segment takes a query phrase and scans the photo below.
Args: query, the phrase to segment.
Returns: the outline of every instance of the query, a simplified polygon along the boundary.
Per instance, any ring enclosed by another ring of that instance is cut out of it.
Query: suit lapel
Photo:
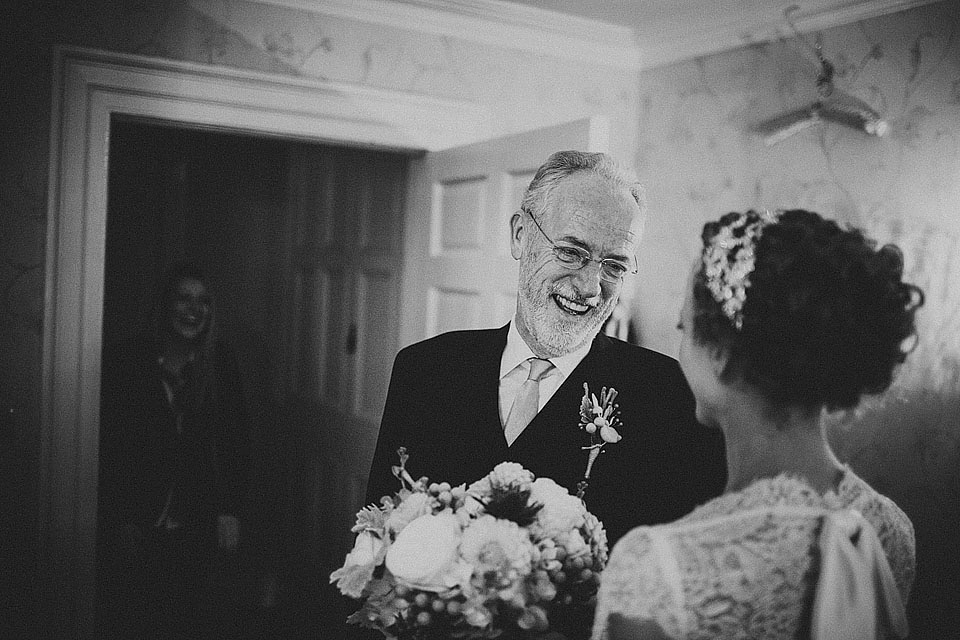
[[[461,378],[467,385],[460,390],[465,401],[465,406],[475,407],[474,417],[474,428],[467,431],[475,434],[478,439],[478,451],[495,453],[499,461],[507,457],[507,446],[503,436],[499,407],[499,371],[501,357],[506,344],[508,325],[489,333],[489,338],[478,342],[480,349],[470,361],[471,372]]]
[[[585,469],[586,455],[581,449],[588,438],[579,430],[579,408],[584,391],[583,384],[588,382],[591,392],[599,393],[598,384],[603,370],[603,354],[609,344],[609,339],[601,333],[594,340],[588,354],[564,381],[555,393],[510,448],[511,458],[531,466],[536,474],[549,476],[572,490]]]

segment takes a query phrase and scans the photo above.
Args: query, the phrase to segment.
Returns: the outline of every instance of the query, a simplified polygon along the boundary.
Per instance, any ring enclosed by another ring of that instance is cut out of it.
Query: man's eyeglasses
[[[600,264],[599,275],[602,280],[612,283],[620,283],[627,273],[637,274],[638,270],[637,262],[635,256],[632,265],[618,259],[612,258],[594,259],[588,251],[575,245],[559,244],[549,238],[531,212],[524,210],[534,223],[547,242],[551,245],[555,261],[561,266],[567,269],[574,270],[581,269],[591,262]]]

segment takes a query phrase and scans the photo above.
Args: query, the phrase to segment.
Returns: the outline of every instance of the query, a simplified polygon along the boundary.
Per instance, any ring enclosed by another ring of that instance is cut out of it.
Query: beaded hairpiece
[[[781,212],[766,212],[760,213],[750,211],[746,213],[739,213],[736,219],[720,228],[704,248],[702,255],[706,285],[726,316],[738,331],[742,328],[743,318],[742,309],[746,299],[746,290],[750,285],[749,277],[755,266],[755,247],[761,236],[764,227],[777,221]]]

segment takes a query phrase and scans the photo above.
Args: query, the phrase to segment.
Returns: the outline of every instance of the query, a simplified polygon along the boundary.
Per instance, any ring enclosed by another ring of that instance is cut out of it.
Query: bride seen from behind
[[[825,436],[825,412],[854,408],[863,396],[887,390],[915,335],[914,315],[924,300],[919,287],[902,282],[902,256],[891,244],[880,248],[856,229],[844,229],[814,213],[800,209],[769,213],[731,213],[703,226],[703,247],[690,276],[679,327],[683,333],[679,361],[696,398],[698,421],[724,431],[728,477],[725,493],[671,524],[635,528],[615,546],[602,579],[593,636],[597,639],[648,638],[874,638],[907,635],[905,608],[915,574],[915,543],[912,523],[893,501],[877,492],[834,456]]]

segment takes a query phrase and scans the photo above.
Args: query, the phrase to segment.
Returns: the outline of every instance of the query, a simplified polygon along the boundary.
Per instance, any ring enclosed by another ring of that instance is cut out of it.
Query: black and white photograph
[[[12,0],[1,7],[0,132],[0,637],[27,640],[694,640],[698,639],[933,640],[960,637],[960,43],[960,3],[945,0]]]

